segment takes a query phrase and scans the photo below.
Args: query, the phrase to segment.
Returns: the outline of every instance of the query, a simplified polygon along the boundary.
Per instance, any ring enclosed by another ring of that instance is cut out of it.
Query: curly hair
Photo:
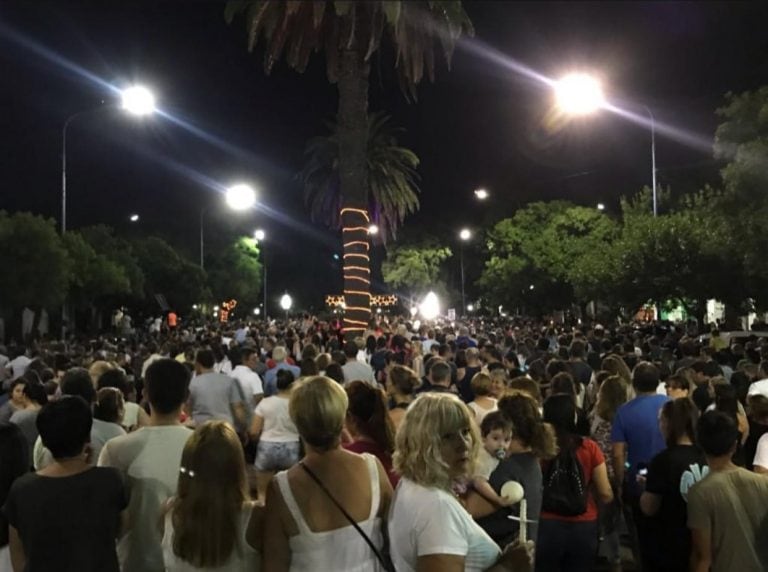
[[[532,397],[525,393],[515,391],[501,398],[498,403],[498,409],[508,417],[513,423],[513,438],[518,440],[525,446],[530,447],[535,456],[544,459],[553,458],[557,453],[556,437],[552,427],[543,421],[538,404]]]
[[[448,434],[460,431],[468,431],[470,436],[469,458],[474,460],[469,464],[473,465],[479,452],[481,439],[476,425],[473,421],[474,416],[467,406],[455,396],[445,393],[426,393],[419,396],[408,409],[396,436],[396,449],[393,458],[394,467],[399,474],[423,486],[439,488],[450,492],[452,480],[447,463],[443,460],[441,450],[444,437]],[[467,474],[472,474],[474,468],[470,466]]]

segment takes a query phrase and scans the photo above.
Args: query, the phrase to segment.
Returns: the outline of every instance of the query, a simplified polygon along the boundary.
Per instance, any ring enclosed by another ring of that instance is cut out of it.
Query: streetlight
[[[139,217],[140,218],[138,214],[132,214],[129,218],[130,222],[135,222],[139,221]]]
[[[122,108],[130,114],[138,116],[150,114],[154,111],[154,97],[148,89],[140,86],[135,86],[125,89],[122,93]],[[62,130],[62,150],[61,215],[61,234],[65,235],[67,228],[66,218],[67,210],[67,178],[66,174],[67,160],[67,153],[66,148],[68,128],[73,121],[80,117],[106,108],[97,107],[74,113],[65,120]],[[65,323],[67,312],[66,301],[62,306],[62,319],[61,330],[62,340],[65,336]]]
[[[225,193],[225,200],[227,204],[232,210],[238,211],[242,211],[252,208],[256,201],[256,194],[252,187],[246,184],[241,183],[232,186],[227,189]],[[208,208],[207,206],[200,209],[200,267],[204,270],[204,216]]]
[[[137,116],[142,116],[150,114],[155,110],[155,100],[153,95],[147,88],[139,86],[134,86],[126,89],[121,93],[122,105],[122,109],[131,114]],[[66,213],[67,209],[66,194],[66,177],[67,155],[66,148],[68,128],[73,121],[82,116],[88,114],[104,109],[103,106],[74,113],[65,120],[62,130],[62,175],[61,198],[61,230],[62,234],[66,234]]]
[[[489,196],[489,194],[487,190],[483,188],[479,188],[474,191],[474,195],[478,200],[482,201],[486,200]]]
[[[263,306],[265,315],[265,319],[268,319],[267,298],[267,268],[266,253],[262,246],[262,250],[263,278]],[[261,229],[257,229],[254,233],[254,237],[257,242],[263,242],[266,236],[265,231]]]
[[[373,235],[374,235],[378,234],[379,230],[379,228],[377,225],[373,224],[371,224],[368,228],[368,234]]]
[[[463,243],[471,239],[471,233],[469,229],[463,228],[459,233],[459,238],[461,239],[460,248],[460,262],[461,284],[462,308],[466,308],[465,291],[465,279],[464,262],[464,258],[463,254],[464,248]]]
[[[474,307],[472,304],[468,304],[466,310],[471,313],[472,312],[474,311]]]
[[[597,210],[602,211],[606,210],[605,209],[605,207],[604,203],[598,203],[597,206]]]
[[[440,309],[439,300],[434,292],[430,291],[419,306],[419,312],[424,319],[430,321],[435,319],[439,314]]]
[[[583,73],[574,73],[565,76],[555,84],[555,94],[557,105],[564,113],[571,115],[586,115],[603,108],[607,105],[600,82],[590,75]],[[653,215],[657,217],[657,199],[655,137],[655,126],[656,122],[654,114],[647,105],[640,105],[646,113],[651,123],[651,158],[653,202]]]
[[[280,304],[281,308],[285,311],[286,321],[288,320],[288,313],[292,306],[293,302],[291,296],[286,293],[280,298]]]

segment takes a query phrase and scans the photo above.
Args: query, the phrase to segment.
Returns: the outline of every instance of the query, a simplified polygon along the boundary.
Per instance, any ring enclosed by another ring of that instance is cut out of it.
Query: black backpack
[[[576,455],[575,448],[571,447],[559,453],[548,465],[543,476],[543,493],[542,510],[563,516],[578,516],[586,512],[587,506],[587,490],[583,468]]]

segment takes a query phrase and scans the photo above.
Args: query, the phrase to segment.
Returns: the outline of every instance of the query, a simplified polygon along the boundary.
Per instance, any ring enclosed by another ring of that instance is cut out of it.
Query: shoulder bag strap
[[[356,522],[333,496],[318,477],[303,462],[299,462],[299,464],[303,469],[322,490],[326,495],[341,512],[350,523],[362,537],[374,553],[376,557],[385,569],[385,571],[389,569],[387,562],[369,537],[359,526]]]

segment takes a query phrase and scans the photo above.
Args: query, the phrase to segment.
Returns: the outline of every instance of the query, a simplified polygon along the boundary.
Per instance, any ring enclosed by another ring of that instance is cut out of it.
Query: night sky
[[[297,179],[307,139],[321,133],[336,109],[336,88],[326,81],[323,55],[316,55],[302,76],[280,62],[269,77],[263,73],[261,48],[248,54],[243,23],[225,24],[222,3],[186,2],[0,2],[0,209],[59,217],[61,128],[71,113],[115,102],[107,84],[120,87],[138,81],[155,89],[159,108],[189,127],[156,116],[139,122],[109,108],[83,117],[71,125],[68,138],[68,228],[106,222],[124,234],[159,233],[197,261],[200,208],[210,205],[206,230],[214,241],[217,228],[229,223],[248,232],[258,226],[266,229],[271,294],[291,290],[300,305],[320,305],[323,294],[341,291],[340,274],[331,256],[341,248],[337,234],[309,221]],[[528,201],[564,198],[587,206],[602,202],[615,213],[620,196],[633,194],[650,181],[650,132],[615,115],[604,113],[551,129],[547,121],[553,100],[546,87],[481,54],[493,52],[552,78],[577,68],[602,74],[608,98],[623,100],[628,106],[649,105],[660,121],[701,138],[696,147],[661,136],[657,140],[659,183],[678,193],[694,190],[707,181],[716,182],[718,165],[711,157],[711,140],[724,94],[768,85],[768,3],[576,3],[464,2],[477,31],[471,45],[459,45],[450,72],[440,65],[435,84],[421,85],[418,103],[407,103],[396,86],[389,50],[373,60],[369,109],[388,111],[407,132],[401,140],[421,157],[422,209],[405,223],[450,238],[464,225],[479,231]],[[245,216],[226,212],[222,198],[205,183],[212,181],[225,185],[242,180],[253,182],[265,207]],[[493,198],[483,205],[473,200],[472,190],[486,186]],[[481,269],[469,247],[469,282]],[[138,224],[127,222],[133,212],[142,216]]]

